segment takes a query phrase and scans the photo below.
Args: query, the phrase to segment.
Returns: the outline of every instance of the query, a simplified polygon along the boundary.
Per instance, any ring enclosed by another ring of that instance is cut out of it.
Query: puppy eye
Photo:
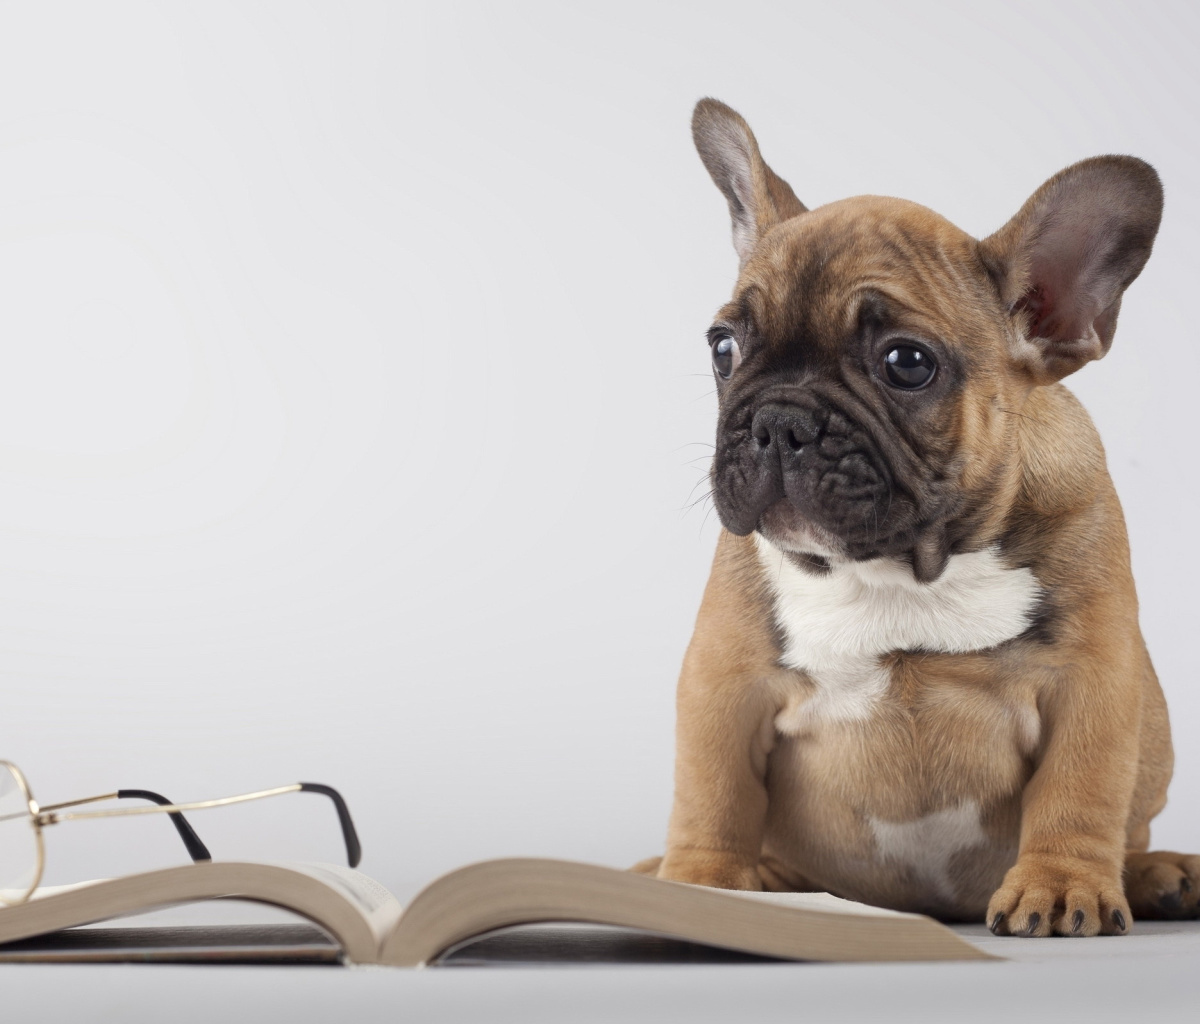
[[[712,359],[715,370],[721,378],[728,380],[734,370],[741,361],[740,349],[735,339],[728,335],[718,335],[712,345]]]
[[[896,345],[884,355],[884,369],[888,382],[900,389],[914,390],[925,386],[932,380],[936,372],[936,363],[932,357],[923,350],[910,345]]]

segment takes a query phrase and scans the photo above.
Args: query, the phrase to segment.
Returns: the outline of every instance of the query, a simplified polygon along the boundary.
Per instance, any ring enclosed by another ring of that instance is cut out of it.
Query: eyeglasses
[[[23,773],[11,762],[0,760],[0,904],[13,905],[25,902],[38,887],[45,867],[43,828],[64,821],[164,813],[168,815],[193,861],[210,861],[211,855],[182,812],[223,806],[296,792],[318,793],[332,799],[339,820],[350,866],[355,868],[361,860],[361,846],[347,806],[341,795],[331,787],[315,783],[299,783],[217,799],[175,804],[162,795],[149,790],[127,789],[41,807],[35,800]],[[150,801],[157,806],[119,808],[80,812],[63,810],[87,804],[112,799],[137,799]]]

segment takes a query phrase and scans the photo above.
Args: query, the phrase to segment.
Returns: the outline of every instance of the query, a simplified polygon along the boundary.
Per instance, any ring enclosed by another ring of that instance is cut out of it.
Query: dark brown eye
[[[721,378],[728,380],[740,361],[740,349],[735,339],[728,335],[719,335],[712,344],[712,359],[715,370]]]
[[[932,357],[922,349],[908,345],[896,345],[884,355],[884,370],[888,381],[895,387],[908,390],[914,390],[923,387],[933,379],[936,371],[936,364]]]

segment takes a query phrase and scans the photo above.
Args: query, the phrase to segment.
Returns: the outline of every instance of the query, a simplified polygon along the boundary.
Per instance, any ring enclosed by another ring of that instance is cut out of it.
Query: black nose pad
[[[776,404],[763,405],[756,413],[752,422],[751,433],[760,449],[767,449],[773,442],[780,455],[799,453],[803,447],[816,441],[820,435],[820,423],[811,411],[799,406]]]

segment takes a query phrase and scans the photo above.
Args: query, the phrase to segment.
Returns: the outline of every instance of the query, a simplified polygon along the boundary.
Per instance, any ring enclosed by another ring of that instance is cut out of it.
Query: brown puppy
[[[729,204],[740,271],[732,301],[720,309],[709,334],[720,406],[712,484],[724,529],[678,687],[676,793],[664,858],[639,866],[663,878],[733,888],[815,890],[952,919],[986,919],[994,931],[1025,935],[1125,933],[1134,917],[1200,915],[1200,857],[1147,851],[1150,819],[1163,807],[1173,764],[1167,710],[1141,636],[1123,518],[1094,426],[1060,379],[1109,350],[1123,293],[1149,257],[1161,213],[1161,187],[1153,168],[1135,158],[1111,156],[1082,161],[1048,180],[1002,230],[978,242],[926,208],[893,198],[859,197],[809,211],[763,161],[747,123],[723,103],[705,99],[695,109],[693,132],[701,157]]]

